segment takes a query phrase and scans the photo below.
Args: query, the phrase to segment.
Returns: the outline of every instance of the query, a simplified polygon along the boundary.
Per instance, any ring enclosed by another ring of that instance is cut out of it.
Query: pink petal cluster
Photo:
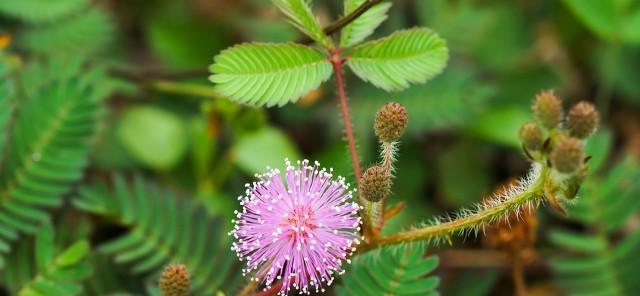
[[[355,250],[354,245],[359,244],[361,220],[357,213],[360,207],[357,203],[352,201],[352,193],[342,177],[333,180],[332,170],[319,169],[319,162],[312,167],[307,160],[299,161],[295,167],[286,159],[286,173],[283,179],[279,170],[271,168],[266,174],[258,175],[258,181],[247,185],[246,195],[238,197],[243,208],[241,212],[236,211],[235,228],[229,233],[236,238],[232,248],[241,260],[246,260],[246,268],[242,270],[245,275],[256,270],[251,279],[258,281],[262,278],[267,290],[273,283],[282,279],[282,287],[278,293],[285,296],[293,287],[301,293],[309,294],[313,286],[316,292],[324,291],[323,286],[333,283],[335,273],[341,274],[345,270],[340,266],[344,260],[350,263],[349,257]]]

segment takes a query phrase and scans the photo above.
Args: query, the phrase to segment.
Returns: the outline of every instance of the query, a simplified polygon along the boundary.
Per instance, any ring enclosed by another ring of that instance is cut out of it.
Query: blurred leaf
[[[300,154],[292,141],[283,133],[279,130],[271,127],[266,127],[256,131],[242,136],[234,145],[232,149],[234,157],[238,166],[248,174],[263,173],[267,167],[278,168],[284,167],[284,161],[286,157],[293,162],[301,160]]]
[[[520,107],[507,106],[489,111],[476,120],[473,125],[469,125],[468,132],[478,138],[514,148],[520,149],[519,130],[523,124],[530,120],[531,116],[529,111]]]
[[[571,10],[584,24],[601,38],[609,42],[623,41],[632,44],[640,44],[640,32],[638,29],[640,26],[640,1],[635,0],[623,1],[602,1],[594,0],[590,1],[580,0],[564,0],[565,3]]]
[[[443,295],[454,296],[483,296],[492,295],[491,293],[493,286],[497,283],[500,278],[500,272],[496,270],[483,270],[483,272],[479,272],[475,270],[465,270],[455,274],[455,278],[451,281],[452,285],[443,287],[448,289],[444,289]]]
[[[425,276],[434,270],[438,264],[438,258],[434,256],[424,257],[425,249],[425,244],[421,242],[416,242],[395,246],[387,246],[364,254],[360,254],[353,258],[353,262],[347,273],[342,276],[343,284],[337,288],[337,294],[341,296],[350,295],[356,296],[365,295],[375,296],[380,295],[438,295],[436,290],[440,279],[436,276]]]
[[[349,47],[357,44],[365,39],[383,22],[387,19],[387,12],[391,7],[391,3],[381,3],[368,10],[342,29],[341,34],[341,47]],[[346,0],[344,3],[344,15],[347,15],[353,11],[368,0]]]
[[[91,274],[91,267],[85,259],[89,249],[88,241],[83,239],[77,242],[59,254],[56,250],[54,242],[54,228],[50,223],[44,223],[36,234],[35,244],[30,240],[24,240],[20,242],[19,247],[12,256],[9,267],[2,276],[9,284],[10,289],[15,295],[26,296],[36,296],[79,295],[82,291],[82,281]],[[38,261],[33,265],[34,258]]]
[[[636,82],[640,74],[640,49],[636,47],[605,44],[598,47],[592,57],[592,63],[596,66],[598,80],[602,88],[606,88],[608,91],[615,90],[621,94],[621,96],[616,96],[626,101],[640,106],[640,84]]]
[[[209,79],[216,84],[216,89],[222,94],[239,103],[260,106],[265,105],[269,107],[276,105],[282,106],[287,103],[296,101],[302,96],[314,89],[329,78],[332,72],[332,67],[323,54],[310,47],[292,43],[280,44],[258,43],[248,43],[235,46],[224,51],[215,57],[215,63],[209,68],[213,74]]]
[[[153,19],[145,27],[147,37],[154,53],[166,64],[174,68],[202,68],[211,61],[211,53],[218,52],[223,49],[226,43],[225,33],[219,25],[210,23],[203,22],[193,18],[187,19],[180,19],[162,18],[158,17]]]
[[[521,11],[518,3],[513,1],[504,1],[480,2],[472,0],[450,1],[446,0],[416,1],[418,15],[421,19],[422,24],[430,27],[446,38],[450,49],[455,54],[460,54],[473,57],[473,62],[481,65],[492,70],[503,71],[509,71],[522,65],[518,62],[530,48],[532,41],[526,37],[531,34],[527,31],[526,18]]]
[[[272,0],[277,7],[286,15],[291,19],[291,23],[301,31],[326,48],[329,48],[331,43],[330,39],[325,35],[321,26],[311,10],[309,0]]]
[[[11,129],[6,161],[3,165],[0,177],[0,190],[3,194],[0,200],[0,257],[10,249],[8,243],[22,236],[35,233],[39,225],[50,220],[49,209],[60,206],[74,184],[82,179],[84,169],[87,164],[93,138],[104,113],[103,101],[109,92],[99,88],[105,74],[102,68],[84,67],[84,60],[80,58],[72,59],[51,59],[46,64],[30,63],[24,68],[15,87],[21,90],[16,100],[19,104]],[[0,259],[0,269],[4,260]]]
[[[16,38],[16,44],[20,47],[31,52],[49,55],[68,55],[89,54],[101,51],[111,42],[114,35],[114,26],[105,12],[97,8],[92,8],[87,11],[46,26],[37,26],[27,27],[18,34]]]
[[[285,42],[297,39],[300,35],[300,33],[289,25],[279,20],[275,21],[271,20],[257,19],[242,19],[237,22],[237,26],[243,29],[246,35],[248,40],[252,40],[256,42]]]
[[[575,295],[590,295],[596,290],[602,295],[637,295],[640,291],[640,283],[637,279],[636,272],[640,266],[640,260],[637,260],[637,251],[640,247],[640,230],[626,227],[627,223],[640,213],[640,199],[637,198],[640,193],[640,167],[636,161],[628,157],[615,164],[604,172],[601,166],[600,174],[591,173],[581,187],[575,206],[568,207],[569,219],[584,226],[570,229],[559,227],[551,230],[550,239],[556,248],[555,255],[549,259],[558,285],[564,289],[564,293]]]
[[[599,130],[587,143],[585,149],[585,154],[592,157],[588,164],[590,171],[595,173],[600,170],[605,163],[611,151],[613,144],[613,138],[611,132],[608,130]]]
[[[139,106],[129,109],[122,117],[118,126],[118,136],[124,147],[131,155],[144,164],[153,168],[166,170],[177,164],[182,158],[186,150],[186,133],[184,125],[181,119],[175,115],[162,109],[151,106]]]
[[[115,176],[112,182],[98,182],[83,186],[73,202],[77,208],[108,219],[127,229],[124,233],[100,245],[99,251],[110,256],[118,264],[125,265],[131,274],[146,276],[149,282],[157,283],[157,276],[167,263],[181,262],[188,268],[192,277],[192,294],[197,295],[210,295],[221,289],[227,292],[233,291],[241,278],[241,272],[236,268],[238,263],[234,255],[230,257],[228,239],[223,230],[223,221],[218,217],[210,217],[202,207],[196,207],[191,198],[178,198],[169,192],[139,177],[134,178],[133,182],[128,182],[121,176]]]
[[[0,13],[24,20],[25,21],[33,23],[43,23],[55,21],[75,13],[86,7],[90,0],[57,0],[53,1],[49,0],[17,0],[15,1],[9,0],[7,1],[0,1]]]
[[[404,105],[409,114],[408,134],[419,135],[429,131],[463,127],[474,122],[490,105],[490,98],[495,92],[495,86],[480,82],[480,77],[472,70],[457,66],[453,66],[427,84],[414,86],[391,96],[387,93],[381,90],[363,85],[354,86],[352,106],[353,118],[356,128],[360,128],[362,135],[371,135],[375,113],[381,106],[390,101],[396,101]]]
[[[462,142],[446,149],[438,159],[438,183],[441,188],[441,194],[447,199],[444,201],[451,205],[457,207],[469,206],[471,203],[479,201],[481,197],[490,193],[492,180],[487,172],[491,169],[486,161],[482,161],[487,158],[483,154],[476,143],[470,142]]]
[[[359,78],[387,91],[396,91],[408,88],[410,83],[423,83],[441,73],[445,66],[448,58],[448,51],[445,41],[429,29],[423,28],[416,28],[397,32],[385,38],[368,42],[360,45],[347,52],[347,65]]]

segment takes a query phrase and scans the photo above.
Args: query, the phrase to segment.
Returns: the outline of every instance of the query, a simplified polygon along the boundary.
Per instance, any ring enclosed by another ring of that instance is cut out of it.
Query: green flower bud
[[[583,164],[584,156],[583,146],[580,140],[570,137],[562,137],[554,148],[550,155],[550,160],[554,168],[561,173],[573,173]]]
[[[558,99],[553,91],[541,91],[536,97],[533,106],[533,110],[535,117],[540,123],[544,127],[549,129],[558,127],[562,119],[563,115],[563,109],[561,101]]]
[[[393,142],[399,139],[406,129],[408,122],[408,115],[404,107],[398,103],[392,102],[384,105],[377,113],[375,119],[375,126],[374,126],[376,135],[384,142]]]
[[[359,185],[359,190],[361,195],[367,200],[371,202],[377,202],[381,200],[390,190],[390,185],[391,185],[389,176],[385,172],[383,168],[379,166],[372,166],[365,171],[361,178]]]
[[[186,296],[189,294],[190,284],[190,278],[188,269],[184,265],[180,264],[171,264],[164,269],[160,276],[159,285],[161,292],[163,296]]]
[[[580,139],[585,139],[592,135],[595,131],[598,125],[599,121],[599,115],[592,103],[584,102],[580,102],[572,107],[567,117],[567,127],[571,135]]]
[[[522,143],[526,149],[533,151],[537,151],[541,149],[543,141],[542,131],[536,124],[532,123],[525,123],[521,128],[519,133]]]

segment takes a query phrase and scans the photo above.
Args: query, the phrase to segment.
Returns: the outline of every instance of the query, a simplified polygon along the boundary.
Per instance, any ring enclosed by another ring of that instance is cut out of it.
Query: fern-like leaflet
[[[210,77],[211,81],[217,84],[216,89],[222,94],[238,102],[253,105],[281,106],[289,102],[294,102],[303,95],[316,88],[331,76],[331,65],[323,54],[310,47],[292,43],[282,44],[270,44],[252,43],[239,45],[226,50],[215,58],[215,62],[210,69],[214,74]]]
[[[343,284],[337,288],[338,295],[344,296],[369,295],[437,295],[437,287],[439,283],[439,278],[435,276],[425,276],[434,270],[438,263],[438,258],[434,256],[424,257],[426,244],[418,242],[397,246],[386,247],[357,256],[353,259],[352,266],[342,278]]]
[[[101,70],[96,68],[83,71],[82,61],[77,59],[72,61],[53,60],[46,66],[33,64],[23,71],[16,88],[24,90],[16,94],[18,105],[15,121],[10,125],[10,138],[7,155],[0,180],[0,246],[4,246],[18,237],[20,233],[33,234],[41,223],[49,219],[47,208],[57,207],[61,204],[63,196],[69,192],[73,183],[81,178],[91,146],[90,145],[103,112],[102,100],[108,94],[97,87],[104,76]],[[0,249],[0,254],[9,251],[6,247]],[[0,256],[0,268],[2,265],[2,256]]]
[[[587,226],[587,232],[563,229],[554,229],[550,236],[552,242],[565,251],[551,259],[551,264],[556,274],[556,279],[560,286],[570,295],[592,295],[596,289],[599,295],[637,295],[640,291],[640,283],[637,279],[637,271],[640,266],[638,255],[640,248],[640,230],[631,228],[628,232],[621,229],[631,217],[640,213],[640,165],[632,158],[625,158],[606,171],[601,169],[601,175],[591,175],[581,189],[582,198],[578,199],[575,206],[569,209],[569,218]],[[597,161],[594,165],[595,170],[607,155],[609,139],[601,134],[591,147],[592,152]]]
[[[161,271],[165,264],[179,262],[186,265],[193,275],[192,285],[195,294],[210,295],[221,289],[233,290],[240,278],[234,256],[229,256],[229,245],[218,240],[224,236],[222,222],[219,218],[212,219],[203,208],[196,207],[185,199],[179,199],[156,186],[146,183],[138,176],[130,185],[122,176],[115,176],[112,185],[102,182],[80,188],[80,196],[73,202],[78,208],[111,219],[129,230],[126,234],[99,246],[99,251],[112,256],[116,263],[124,264],[135,274],[155,276]]]
[[[3,279],[10,291],[20,296],[38,296],[77,295],[82,292],[82,281],[92,273],[91,266],[87,260],[87,256],[90,250],[88,241],[80,240],[60,252],[56,249],[53,226],[49,223],[45,223],[38,230],[35,237],[35,245],[31,239],[24,239],[13,253],[9,262],[8,267],[2,275]]]
[[[382,3],[373,7],[349,24],[343,28],[341,35],[341,47],[349,47],[358,44],[372,34],[375,29],[383,22],[387,19],[387,12],[391,7],[391,3]],[[366,0],[348,0],[344,2],[344,14],[346,15],[352,12],[359,6],[363,4]]]
[[[409,83],[423,83],[440,73],[444,68],[448,59],[448,52],[445,41],[429,29],[423,28],[416,28],[397,32],[385,38],[368,42],[360,45],[348,52],[349,58],[346,65],[361,79],[387,91],[397,91],[409,87]]]

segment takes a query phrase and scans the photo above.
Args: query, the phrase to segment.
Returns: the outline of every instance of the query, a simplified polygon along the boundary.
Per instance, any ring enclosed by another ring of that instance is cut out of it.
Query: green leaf
[[[593,295],[596,288],[599,295],[637,295],[640,291],[640,284],[637,280],[637,271],[640,267],[637,251],[640,247],[640,229],[628,228],[629,223],[640,213],[640,174],[640,165],[630,157],[626,157],[609,167],[598,165],[600,172],[591,172],[579,191],[575,205],[568,208],[569,218],[581,227],[551,229],[550,239],[556,247],[555,255],[549,259],[550,263],[554,270],[557,284],[569,295]],[[598,145],[590,145],[590,150],[602,155],[611,143],[602,143]],[[612,138],[605,133],[595,135],[602,141],[611,142]],[[602,162],[606,157],[600,156],[598,162]]]
[[[300,160],[300,154],[292,141],[284,133],[277,129],[269,127],[265,127],[257,131],[242,136],[235,144],[232,149],[236,162],[241,169],[250,174],[260,173],[265,171],[268,166],[272,166],[280,164],[284,165],[284,159],[288,158],[292,161]]]
[[[40,23],[53,21],[77,12],[88,5],[89,0],[57,0],[53,1],[49,0],[20,0],[16,1],[0,1],[0,13],[13,17],[18,18],[31,23]]]
[[[387,13],[393,4],[390,3],[380,3],[368,10],[342,29],[341,34],[341,47],[350,47],[357,44],[365,39],[372,34],[375,29],[383,22],[387,19]],[[368,0],[346,0],[344,3],[344,14],[347,15]]]
[[[331,47],[331,41],[324,33],[320,24],[313,14],[310,7],[310,1],[306,0],[273,0],[274,4],[286,15],[291,19],[292,24],[315,41],[321,44],[326,48]]]
[[[76,264],[81,260],[86,257],[86,256],[90,250],[89,242],[85,240],[77,242],[70,247],[57,257],[55,264],[60,267],[65,267]]]
[[[270,106],[277,105],[281,106],[289,102],[294,102],[310,91],[315,89],[330,77],[332,70],[331,64],[323,54],[310,47],[291,43],[283,44],[251,43],[235,46],[224,51],[215,57],[215,62],[210,68],[212,74],[209,79],[216,84],[216,89],[223,95],[237,102],[257,106],[265,105]]]
[[[356,47],[347,54],[348,58],[347,64],[357,76],[387,91],[397,91],[409,87],[409,83],[423,83],[440,73],[445,67],[448,57],[448,50],[446,46],[446,42],[430,30],[426,28],[415,28],[394,33],[388,37],[365,43]]]
[[[336,289],[339,296],[348,295],[437,295],[436,289],[439,283],[439,278],[435,276],[425,277],[425,275],[433,271],[438,263],[438,258],[434,256],[424,257],[425,243],[409,243],[399,246],[382,248],[355,257],[349,270],[342,276],[343,284]]]
[[[21,31],[16,37],[16,46],[34,53],[49,55],[57,55],[74,56],[80,54],[88,54],[97,52],[105,48],[112,40],[114,29],[114,25],[103,10],[97,8],[93,8],[85,12],[46,26],[35,26],[27,27]]]
[[[623,41],[632,44],[640,44],[640,34],[638,28],[640,25],[640,7],[636,1],[604,1],[564,0],[565,3],[569,8],[588,28],[594,32],[601,38],[609,42]]]
[[[84,259],[89,250],[88,241],[83,239],[75,243],[60,254],[56,252],[53,226],[46,222],[36,234],[35,243],[29,238],[21,240],[11,256],[8,267],[2,275],[2,279],[10,284],[8,286],[13,295],[27,296],[32,295],[46,296],[67,295],[77,295],[83,292],[83,281],[91,274],[91,266]]]
[[[481,139],[490,141],[515,148],[520,149],[521,145],[518,134],[521,125],[530,120],[531,115],[529,111],[523,108],[515,106],[506,106],[501,108],[497,108],[484,114],[473,123],[468,129],[470,134]]]
[[[233,292],[241,278],[237,259],[229,254],[229,247],[220,217],[210,217],[203,208],[195,205],[192,198],[179,198],[153,184],[146,182],[138,176],[131,182],[127,182],[122,176],[117,176],[109,183],[99,182],[81,187],[79,195],[73,202],[76,207],[115,222],[127,230],[123,234],[99,246],[99,251],[109,256],[116,263],[128,269],[131,274],[145,276],[150,282],[157,281],[156,275],[169,263],[179,262],[186,265],[192,276],[192,295],[212,295],[219,290]]]
[[[123,116],[118,126],[118,137],[122,143],[124,148],[135,158],[144,164],[152,168],[165,170],[169,169],[178,163],[182,158],[186,151],[186,130],[183,123],[180,118],[173,114],[156,107],[150,106],[140,106],[129,109]]]
[[[109,91],[104,89],[101,83],[105,79],[103,69],[83,67],[83,59],[57,60],[48,60],[47,66],[35,63],[29,65],[22,70],[16,86],[24,90],[16,100],[19,104],[15,119],[12,124],[6,162],[0,176],[0,244],[15,240],[21,233],[32,234],[36,232],[40,224],[49,220],[48,209],[59,206],[64,195],[68,194],[73,184],[82,178],[94,136],[104,112],[102,101]],[[0,248],[0,254],[7,252]]]

